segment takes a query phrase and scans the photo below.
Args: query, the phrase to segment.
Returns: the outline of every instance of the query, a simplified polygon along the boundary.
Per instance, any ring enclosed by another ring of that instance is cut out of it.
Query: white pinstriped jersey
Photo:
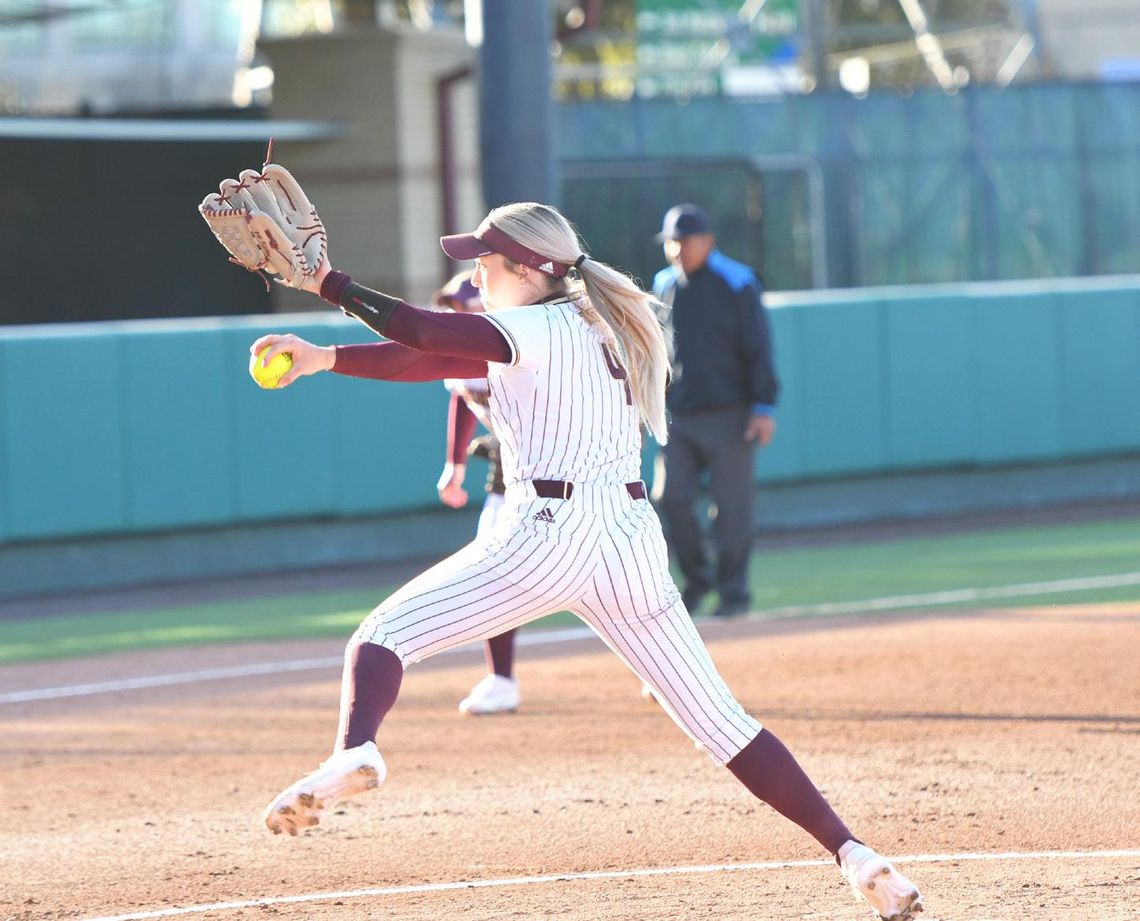
[[[667,549],[656,513],[643,495],[626,488],[640,478],[640,419],[621,368],[605,348],[604,336],[586,322],[574,300],[501,310],[484,314],[503,334],[512,348],[510,362],[489,364],[491,426],[499,439],[507,490],[502,508],[492,528],[388,597],[358,628],[353,642],[372,642],[393,650],[406,666],[457,645],[487,638],[559,610],[574,611],[652,690],[664,709],[713,760],[725,765],[759,733],[762,725],[746,713],[725,685],[695,629],[669,571]],[[561,480],[575,483],[570,498],[540,498],[532,480]]]
[[[537,479],[622,484],[640,479],[641,421],[621,367],[607,346],[603,334],[583,318],[576,300],[563,301],[501,310],[484,314],[504,335],[511,347],[511,363],[489,365],[490,412],[494,429],[498,435],[506,485]]]

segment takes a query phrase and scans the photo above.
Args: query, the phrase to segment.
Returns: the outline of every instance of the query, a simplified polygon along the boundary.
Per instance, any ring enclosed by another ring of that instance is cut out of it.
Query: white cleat
[[[483,678],[459,704],[459,712],[466,715],[486,715],[516,711],[520,705],[521,699],[517,680],[490,673]]]
[[[278,795],[265,810],[264,822],[274,834],[288,833],[293,836],[319,824],[325,810],[337,802],[349,797],[377,789],[386,778],[386,766],[373,741],[362,745],[335,753],[322,763],[320,767]]]
[[[867,901],[882,921],[910,921],[924,909],[922,898],[916,887],[887,860],[867,846],[850,841],[839,852],[841,873],[851,886],[857,898]]]

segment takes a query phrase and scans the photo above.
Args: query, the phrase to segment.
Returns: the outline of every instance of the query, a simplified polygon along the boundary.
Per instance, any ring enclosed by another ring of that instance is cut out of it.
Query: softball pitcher
[[[495,529],[401,587],[363,621],[346,649],[339,728],[334,753],[316,770],[280,794],[268,807],[264,818],[272,832],[294,834],[319,823],[333,802],[379,787],[387,771],[374,742],[380,723],[395,703],[405,667],[452,647],[485,639],[557,610],[573,610],[643,680],[678,726],[718,764],[726,766],[751,792],[810,833],[835,857],[844,876],[883,919],[908,919],[923,908],[919,891],[888,862],[853,836],[780,741],[744,710],[720,677],[671,580],[660,524],[639,478],[642,424],[663,444],[667,438],[664,402],[668,356],[651,298],[625,275],[585,255],[570,222],[550,206],[525,202],[494,209],[474,233],[442,238],[444,251],[455,260],[475,260],[474,280],[487,310],[481,315],[420,311],[395,298],[365,288],[324,263],[298,287],[317,293],[392,342],[322,348],[287,334],[257,339],[251,350],[292,353],[293,364],[280,386],[321,371],[386,380],[414,381],[486,377],[490,387],[489,414],[500,441],[507,496]]]

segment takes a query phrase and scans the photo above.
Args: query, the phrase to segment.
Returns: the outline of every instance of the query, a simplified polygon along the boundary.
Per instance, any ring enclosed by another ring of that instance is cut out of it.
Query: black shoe
[[[737,617],[749,613],[751,606],[749,601],[743,600],[732,602],[722,602],[713,612],[713,617],[728,618]]]
[[[709,592],[707,589],[699,589],[687,588],[682,594],[682,599],[684,604],[690,615],[695,615],[703,603]]]

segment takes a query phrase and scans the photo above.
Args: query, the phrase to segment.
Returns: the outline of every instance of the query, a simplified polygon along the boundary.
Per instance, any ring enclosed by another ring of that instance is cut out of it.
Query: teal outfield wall
[[[0,332],[0,433],[0,542],[255,523],[276,520],[395,512],[436,502],[434,484],[442,464],[447,399],[442,386],[411,386],[323,375],[278,392],[260,390],[247,375],[248,346],[265,332],[293,332],[319,344],[369,341],[375,338],[361,326],[331,313],[248,318],[12,327]]]
[[[319,343],[369,341],[368,331],[332,313],[250,318],[12,327],[0,331],[0,545],[260,524],[283,520],[349,519],[437,508],[434,485],[442,462],[447,395],[439,384],[412,386],[320,375],[281,392],[261,391],[247,376],[248,345],[264,331],[292,331]],[[1140,275],[1076,281],[858,290],[770,295],[771,314],[783,390],[777,439],[758,459],[759,478],[771,484],[907,471],[1008,466],[1140,454]]]
[[[863,289],[822,293],[769,295],[779,371],[784,385],[777,440],[760,456],[761,479],[780,481],[937,468],[1007,465],[1117,455],[1140,451],[1140,276],[1094,280]]]

